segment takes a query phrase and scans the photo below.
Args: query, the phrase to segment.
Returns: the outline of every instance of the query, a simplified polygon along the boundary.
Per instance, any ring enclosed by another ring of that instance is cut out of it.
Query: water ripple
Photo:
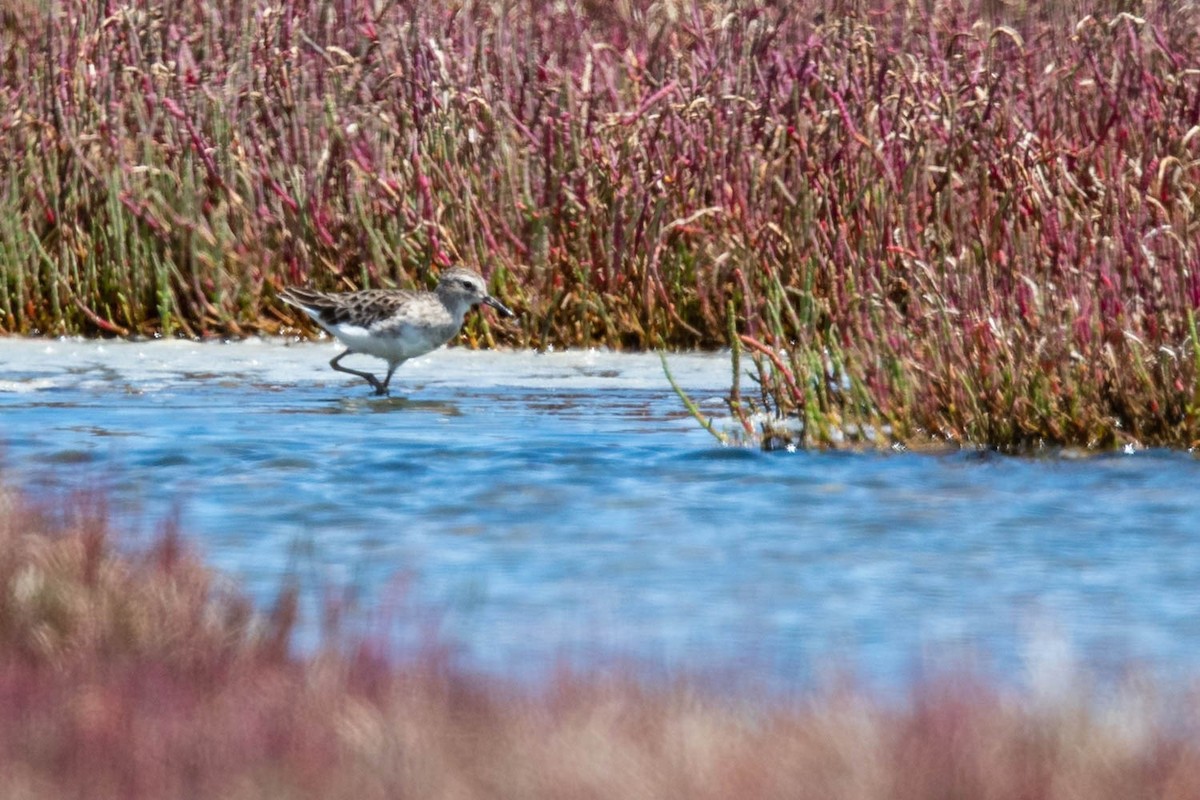
[[[378,399],[328,371],[323,347],[2,343],[7,373],[0,375],[0,447],[8,473],[39,489],[109,486],[116,507],[145,529],[177,509],[213,563],[243,579],[265,603],[290,574],[317,588],[352,584],[366,603],[394,590],[397,576],[411,576],[411,589],[474,666],[513,674],[568,658],[596,664],[621,655],[670,668],[755,668],[780,681],[803,681],[831,660],[884,682],[903,680],[921,660],[982,653],[1003,674],[1021,674],[1028,631],[1051,619],[1090,664],[1117,672],[1131,661],[1186,675],[1200,666],[1200,462],[1188,454],[1151,452],[1090,458],[1017,459],[990,455],[771,453],[720,447],[683,414],[672,392],[643,358],[585,352],[543,361],[529,355],[441,351],[402,369],[401,397]],[[717,357],[671,364],[674,374],[699,395],[720,395],[729,363]]]

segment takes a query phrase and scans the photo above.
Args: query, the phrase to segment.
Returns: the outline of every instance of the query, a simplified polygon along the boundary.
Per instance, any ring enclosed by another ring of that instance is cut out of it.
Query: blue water
[[[1200,462],[1190,454],[1144,451],[1082,459],[955,455],[786,453],[721,448],[684,413],[653,360],[612,354],[435,353],[397,373],[398,398],[374,399],[359,385],[326,369],[330,347],[8,342],[0,342],[0,456],[9,480],[38,491],[103,487],[116,514],[148,530],[174,512],[210,562],[235,577],[265,606],[289,576],[311,596],[351,589],[360,613],[404,643],[434,633],[466,666],[517,678],[540,675],[563,661],[584,666],[630,663],[666,673],[709,673],[785,686],[806,686],[831,669],[848,670],[869,684],[901,685],[927,669],[963,662],[1019,681],[1049,630],[1086,669],[1114,676],[1134,666],[1180,682],[1200,676]],[[729,365],[719,356],[677,358],[677,375],[702,402],[721,396]],[[317,625],[310,614],[303,638],[315,639]]]

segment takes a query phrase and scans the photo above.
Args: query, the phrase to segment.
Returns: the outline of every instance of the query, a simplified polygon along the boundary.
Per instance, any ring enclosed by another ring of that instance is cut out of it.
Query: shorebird
[[[396,369],[407,360],[428,353],[452,339],[460,330],[467,312],[480,303],[491,306],[504,316],[513,316],[513,312],[499,301],[489,295],[484,279],[475,271],[459,266],[443,271],[435,291],[367,290],[344,293],[328,293],[290,286],[280,293],[280,298],[301,310],[346,346],[346,350],[329,361],[333,369],[361,377],[373,387],[377,395],[387,394],[388,385]],[[389,366],[382,382],[372,374],[342,366],[339,362],[349,354],[364,354],[384,359]]]

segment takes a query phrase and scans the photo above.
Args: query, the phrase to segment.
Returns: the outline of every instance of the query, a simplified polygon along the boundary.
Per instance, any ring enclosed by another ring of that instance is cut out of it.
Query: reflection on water
[[[420,413],[425,412],[450,416],[457,416],[461,413],[455,403],[439,400],[417,400],[401,397],[328,397],[325,404],[276,409],[275,413],[284,414],[352,415],[367,414],[384,414],[396,412]]]
[[[47,352],[44,343],[0,341],[0,449],[9,473],[31,487],[103,486],[145,529],[177,508],[213,563],[239,576],[266,602],[289,574],[311,587],[353,586],[368,606],[396,604],[401,580],[409,606],[430,610],[468,664],[513,675],[531,675],[563,658],[589,665],[624,656],[669,670],[735,671],[785,685],[805,682],[831,662],[884,684],[908,681],[913,667],[975,656],[1004,676],[1019,675],[1029,633],[1051,624],[1070,640],[1083,660],[1103,673],[1138,663],[1178,677],[1200,672],[1200,464],[1190,455],[1142,452],[1080,460],[947,456],[764,453],[719,447],[686,415],[654,366],[633,355],[438,352],[401,369],[396,397],[376,398],[324,368],[330,353],[323,347],[75,344]],[[721,397],[729,362],[714,356],[681,358],[671,369],[701,401]]]

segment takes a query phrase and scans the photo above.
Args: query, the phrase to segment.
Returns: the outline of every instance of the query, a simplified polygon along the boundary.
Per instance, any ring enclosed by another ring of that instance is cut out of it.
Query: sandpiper
[[[290,286],[280,293],[280,298],[303,311],[319,325],[339,340],[348,348],[329,362],[333,369],[361,377],[373,387],[377,395],[385,395],[394,370],[407,360],[427,353],[446,343],[458,333],[469,310],[480,302],[491,306],[504,316],[512,316],[513,312],[489,294],[483,278],[475,271],[460,267],[453,267],[443,272],[435,291],[371,290],[343,293],[327,293]],[[344,367],[339,363],[345,356],[358,353],[383,358],[389,366],[382,383],[372,374]]]

